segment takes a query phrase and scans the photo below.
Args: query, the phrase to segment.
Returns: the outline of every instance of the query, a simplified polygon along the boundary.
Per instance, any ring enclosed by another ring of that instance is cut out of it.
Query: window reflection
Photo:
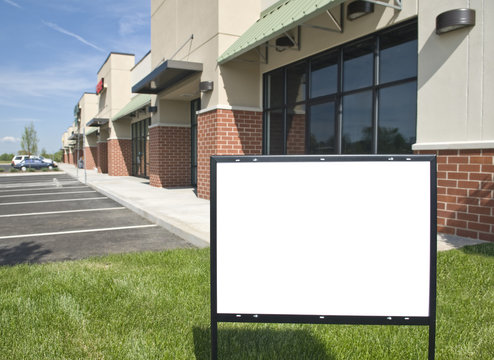
[[[267,90],[266,95],[266,108],[278,107],[282,106],[283,102],[283,70],[281,69],[267,76],[266,85]]]
[[[399,85],[385,88],[380,90],[379,95],[379,116],[378,139],[378,153],[412,153],[411,146],[416,142],[416,104],[415,95],[417,90],[415,81]]]
[[[416,27],[412,27],[401,32],[389,32],[380,37],[380,69],[379,74],[381,83],[404,79],[417,76],[417,32]]]
[[[342,148],[344,153],[351,154],[367,154],[371,153],[372,139],[372,91],[367,91],[343,97],[343,129]]]
[[[374,56],[373,54],[375,41],[374,40],[363,42],[346,47],[343,51],[344,55],[343,74],[343,85],[344,91],[348,91],[370,86],[373,84],[373,78]]]
[[[290,104],[301,101],[305,100],[306,86],[306,81],[307,63],[303,62],[287,68],[287,103]]]
[[[266,113],[266,124],[268,131],[267,142],[267,149],[269,149],[269,154],[274,155],[279,155],[283,154],[283,119],[281,110],[274,110]]]
[[[311,62],[311,83],[310,94],[311,98],[332,94],[338,90],[338,56],[336,51],[331,53],[327,53],[315,58]]]
[[[320,104],[311,106],[310,117],[310,153],[315,154],[328,154],[335,153],[335,106],[334,102],[329,102]]]
[[[298,105],[287,109],[287,135],[286,144],[287,148],[286,153],[291,155],[305,154],[306,150],[306,145],[305,141],[306,137],[306,118],[305,105]]]

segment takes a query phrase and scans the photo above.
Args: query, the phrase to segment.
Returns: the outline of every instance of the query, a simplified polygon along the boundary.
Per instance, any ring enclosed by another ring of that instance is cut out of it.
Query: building
[[[151,53],[146,56],[148,70],[132,82],[132,93],[148,96],[133,101],[145,111],[137,118],[141,121],[148,117],[147,130],[119,131],[117,123],[137,121],[113,119],[107,136],[120,150],[125,147],[124,138],[146,138],[145,147],[136,145],[135,154],[145,154],[150,185],[162,187],[196,186],[198,197],[209,198],[209,159],[210,155],[255,154],[332,154],[433,153],[438,155],[438,231],[449,234],[494,241],[494,120],[494,84],[487,80],[494,78],[494,66],[487,61],[494,55],[494,2],[486,0],[379,0],[267,0],[249,1],[151,0]],[[109,169],[121,160],[108,152]],[[139,174],[134,171],[111,171],[115,175]],[[130,93],[123,97],[130,104]]]

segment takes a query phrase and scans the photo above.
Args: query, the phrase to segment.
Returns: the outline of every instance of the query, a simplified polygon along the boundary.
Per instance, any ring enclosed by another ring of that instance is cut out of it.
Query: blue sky
[[[45,148],[49,154],[61,149],[61,136],[73,121],[73,110],[84,92],[95,92],[97,80],[97,72],[110,52],[135,53],[137,62],[150,50],[150,0],[0,0],[0,153],[16,153],[20,148],[20,139],[25,126],[33,121],[39,140],[38,149]]]

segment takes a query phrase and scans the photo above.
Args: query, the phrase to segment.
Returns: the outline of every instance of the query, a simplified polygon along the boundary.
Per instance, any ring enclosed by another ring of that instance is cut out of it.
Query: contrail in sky
[[[99,51],[104,52],[105,52],[105,50],[97,46],[86,40],[80,36],[62,28],[54,23],[43,21],[43,25],[44,24],[54,30],[66,35],[73,37],[83,43]]]
[[[18,8],[23,8],[20,5],[11,0],[4,0],[4,2]]]

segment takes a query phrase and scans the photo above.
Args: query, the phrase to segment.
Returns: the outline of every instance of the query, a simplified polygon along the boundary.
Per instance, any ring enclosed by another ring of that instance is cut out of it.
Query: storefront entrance
[[[131,124],[132,138],[132,176],[136,176],[148,178],[149,176],[149,131],[148,129],[151,122],[150,118]]]

